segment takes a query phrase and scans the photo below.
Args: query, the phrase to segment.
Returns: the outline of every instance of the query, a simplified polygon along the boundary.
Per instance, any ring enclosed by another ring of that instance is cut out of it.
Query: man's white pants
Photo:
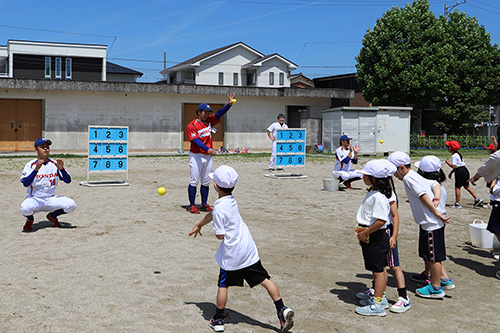
[[[270,169],[274,169],[275,165],[277,149],[277,145],[276,141],[272,141],[272,146],[270,162],[269,167]]]
[[[350,171],[333,171],[333,175],[335,178],[340,180],[343,181],[349,180],[355,178],[363,178],[363,174],[356,172],[358,171],[352,170]]]
[[[31,196],[27,196],[21,205],[21,214],[24,216],[30,216],[37,212],[44,211],[52,212],[61,209],[63,209],[65,213],[71,213],[76,209],[76,205],[75,201],[67,197],[61,196],[54,196],[46,198],[39,198]]]
[[[190,173],[190,186],[196,187],[201,180],[201,186],[209,186],[210,180],[209,173],[212,172],[212,158],[210,155],[190,153],[189,161]]]

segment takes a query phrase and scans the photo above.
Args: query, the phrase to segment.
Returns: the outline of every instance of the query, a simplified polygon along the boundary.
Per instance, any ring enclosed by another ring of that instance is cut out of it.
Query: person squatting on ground
[[[446,160],[446,162],[452,169],[449,175],[450,180],[454,172],[455,174],[455,193],[456,201],[452,208],[462,208],[462,205],[460,204],[461,194],[460,190],[462,186],[471,194],[474,199],[474,206],[478,206],[484,201],[477,197],[475,192],[469,185],[469,181],[470,175],[462,156],[459,152],[460,144],[454,140],[446,141],[446,145],[448,150],[452,155],[450,160]]]
[[[269,171],[273,171],[275,170],[275,166],[277,150],[277,142],[276,144],[277,136],[277,130],[280,129],[287,129],[288,127],[286,123],[285,125],[285,116],[281,113],[277,115],[277,119],[278,121],[271,124],[267,129],[267,134],[269,138],[272,142],[272,147],[270,160],[269,167]],[[278,170],[282,170],[282,168],[278,168]]]
[[[387,255],[390,248],[390,236],[386,229],[389,224],[391,212],[389,200],[392,196],[394,191],[390,179],[396,170],[395,166],[385,160],[373,160],[368,162],[360,173],[364,175],[363,180],[370,188],[359,208],[356,217],[357,224],[356,229],[357,237],[361,246],[366,269],[372,272],[374,279],[374,296],[367,300],[362,300],[365,306],[356,308],[355,312],[362,315],[369,316],[386,316],[385,306],[383,300],[387,284]]]
[[[201,185],[200,189],[201,195],[201,205],[200,209],[203,211],[211,211],[212,209],[207,203],[209,192],[209,187],[210,179],[208,175],[212,170],[212,156],[217,154],[212,145],[212,134],[214,130],[213,126],[219,123],[222,117],[230,108],[235,103],[234,95],[228,93],[229,103],[214,114],[209,104],[201,103],[198,107],[196,112],[197,116],[194,120],[189,123],[186,130],[190,143],[189,163],[190,171],[190,179],[188,189],[188,196],[190,204],[189,212],[197,215],[199,211],[195,204],[195,201],[198,183],[201,181]]]
[[[387,254],[387,264],[390,268],[396,281],[398,296],[396,303],[389,308],[389,303],[384,291],[382,299],[382,304],[386,310],[388,307],[391,312],[399,313],[403,313],[411,309],[411,305],[407,293],[404,275],[400,266],[398,246],[397,240],[399,231],[399,227],[398,200],[392,177],[389,178],[393,191],[392,195],[389,199],[390,206],[389,223],[386,230],[389,236],[389,242],[390,248]],[[356,296],[360,301],[360,305],[367,305],[373,303],[372,297],[374,297],[374,281],[372,281],[372,287],[365,291],[357,293]]]
[[[35,141],[34,146],[37,153],[37,158],[30,161],[24,167],[20,181],[27,189],[27,195],[21,205],[20,211],[22,215],[26,217],[26,221],[22,231],[31,231],[34,220],[34,213],[42,211],[48,211],[46,218],[51,222],[54,227],[61,227],[57,217],[60,215],[73,212],[76,208],[76,204],[72,199],[62,196],[55,196],[55,190],[59,180],[69,184],[71,181],[71,177],[64,167],[64,162],[60,159],[53,160],[49,158],[51,141],[43,137]]]
[[[231,167],[224,165],[217,168],[212,175],[214,187],[220,197],[214,204],[214,209],[193,227],[188,236],[202,236],[201,231],[202,227],[213,220],[213,227],[216,238],[222,241],[216,253],[215,258],[220,268],[216,306],[216,312],[210,320],[210,326],[217,332],[224,332],[224,311],[227,301],[229,286],[242,286],[245,279],[251,288],[259,284],[265,288],[275,304],[282,332],[287,332],[292,328],[294,311],[284,305],[278,289],[261,263],[257,249],[249,229],[241,217],[236,200],[232,194],[238,178],[237,172]]]
[[[418,169],[417,173],[427,180],[430,185],[434,195],[432,202],[439,212],[446,216],[447,213],[446,207],[447,195],[446,188],[442,186],[442,182],[446,181],[446,176],[441,168],[442,162],[437,156],[429,155],[424,157],[413,165]],[[411,278],[415,282],[427,284],[431,279],[430,266],[427,261],[426,264],[425,270],[419,274],[412,275]],[[441,287],[445,290],[450,290],[455,288],[456,286],[448,276],[443,264],[442,262],[441,281]]]
[[[426,263],[430,268],[431,276],[431,280],[429,284],[421,288],[416,289],[416,295],[426,298],[437,298],[442,299],[445,295],[441,286],[441,282],[442,262],[446,260],[446,255],[444,231],[445,228],[444,223],[448,223],[449,217],[445,217],[433,204],[434,194],[428,181],[417,173],[411,169],[411,161],[409,155],[401,151],[397,151],[388,156],[388,160],[398,168],[395,175],[399,180],[403,181],[404,186],[412,211],[415,222],[420,225],[419,240],[419,255]]]
[[[350,143],[351,138],[347,135],[343,134],[340,138],[340,147],[336,150],[335,155],[335,164],[333,174],[335,178],[340,180],[347,188],[352,189],[351,182],[357,180],[361,179],[363,176],[355,170],[351,168],[353,164],[357,164],[357,155],[360,148],[359,144],[353,147]]]

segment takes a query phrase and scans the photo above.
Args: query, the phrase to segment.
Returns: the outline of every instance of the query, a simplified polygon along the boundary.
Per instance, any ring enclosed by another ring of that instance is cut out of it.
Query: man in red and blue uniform
[[[214,114],[209,104],[204,103],[200,104],[197,109],[197,118],[189,123],[186,130],[191,145],[189,157],[190,176],[190,180],[188,188],[188,195],[190,203],[189,212],[196,214],[200,212],[195,204],[197,185],[201,180],[201,186],[200,190],[202,203],[200,209],[203,211],[213,211],[207,202],[209,191],[209,185],[210,181],[209,174],[212,170],[212,157],[218,153],[213,149],[212,140],[212,134],[216,131],[213,127],[220,122],[222,117],[236,101],[233,94],[228,94],[229,103]]]

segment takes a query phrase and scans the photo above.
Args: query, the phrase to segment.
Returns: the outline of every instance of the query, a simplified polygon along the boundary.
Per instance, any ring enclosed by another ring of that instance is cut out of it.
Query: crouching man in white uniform
[[[49,159],[51,140],[41,137],[36,140],[34,144],[38,157],[27,163],[24,169],[20,180],[27,189],[27,196],[21,205],[21,214],[26,217],[26,222],[22,231],[31,231],[34,220],[34,213],[42,211],[48,211],[46,218],[51,222],[54,227],[61,227],[58,221],[58,216],[64,214],[73,212],[76,208],[76,204],[72,199],[61,196],[55,196],[55,189],[59,180],[69,183],[71,182],[71,177],[64,167],[64,163],[61,159],[53,160]]]
[[[354,148],[350,143],[351,138],[347,135],[342,135],[340,138],[340,147],[336,150],[335,155],[335,164],[333,174],[333,176],[343,183],[347,188],[352,189],[351,182],[357,180],[362,179],[363,175],[352,169],[352,165],[357,163],[357,155],[360,148],[357,144]]]

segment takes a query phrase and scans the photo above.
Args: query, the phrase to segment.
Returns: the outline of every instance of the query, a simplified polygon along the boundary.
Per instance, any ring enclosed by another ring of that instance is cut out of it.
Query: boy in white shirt
[[[216,169],[210,176],[213,180],[214,186],[219,195],[219,199],[215,202],[213,212],[208,213],[202,220],[198,222],[190,232],[189,236],[201,234],[201,228],[213,220],[213,225],[215,236],[222,241],[215,256],[216,260],[220,267],[216,308],[216,312],[210,321],[210,326],[217,332],[224,332],[224,309],[227,302],[228,286],[243,286],[243,280],[247,281],[251,288],[260,284],[266,289],[275,304],[282,332],[287,332],[292,328],[294,312],[283,304],[278,288],[270,279],[268,272],[262,266],[255,243],[247,226],[242,219],[235,199],[232,194],[238,178],[236,171],[231,167],[224,165]]]
[[[500,242],[500,181],[500,177],[491,182],[490,197],[492,209],[487,228],[487,230],[494,234]],[[500,271],[496,272],[496,277],[500,279]]]
[[[421,288],[416,289],[416,294],[422,297],[443,299],[445,295],[441,286],[442,261],[446,260],[446,256],[444,230],[444,223],[448,221],[450,217],[445,217],[434,205],[432,201],[434,197],[430,184],[427,180],[411,169],[411,161],[409,155],[403,152],[399,151],[392,153],[387,160],[394,164],[397,168],[395,176],[402,181],[411,207],[415,222],[420,225],[419,242],[419,256],[422,257],[430,269],[431,275],[431,283]]]

